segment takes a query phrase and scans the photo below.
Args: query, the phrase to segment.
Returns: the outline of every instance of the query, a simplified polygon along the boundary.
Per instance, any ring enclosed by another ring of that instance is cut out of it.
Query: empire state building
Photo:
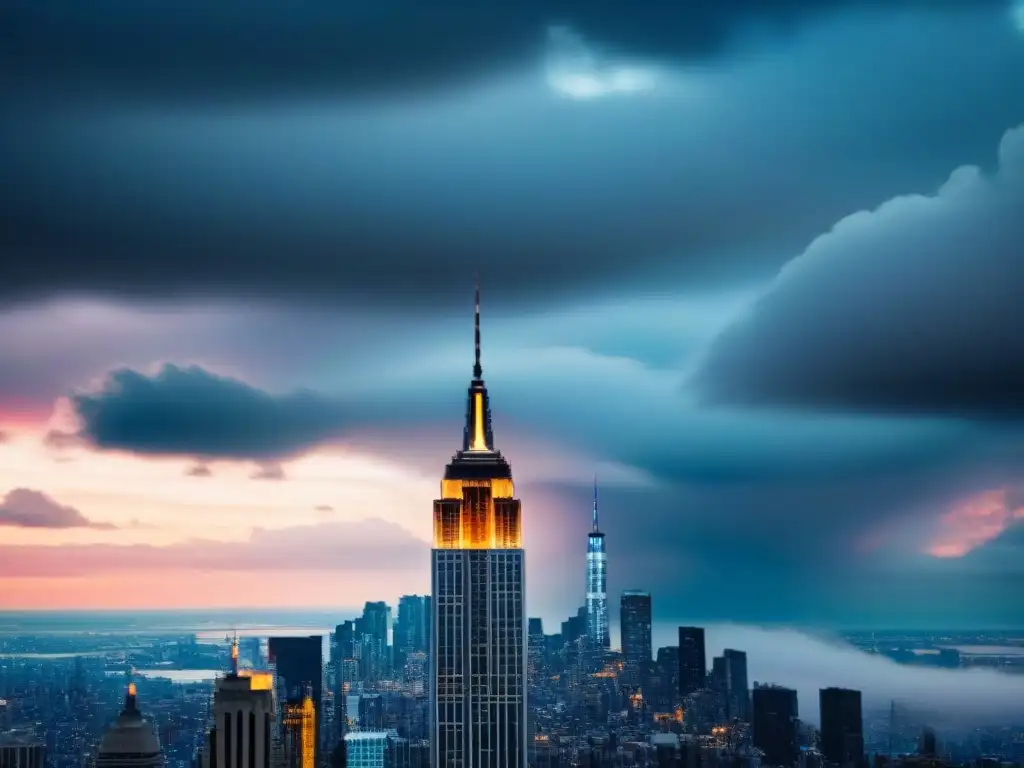
[[[475,320],[475,363],[469,388],[463,444],[446,467],[439,499],[434,502],[434,539],[432,557],[433,628],[430,647],[433,663],[431,692],[432,764],[436,768],[524,768],[526,764],[526,684],[524,558],[521,536],[521,505],[515,494],[510,466],[494,445],[488,395],[481,369],[479,291],[477,286]]]

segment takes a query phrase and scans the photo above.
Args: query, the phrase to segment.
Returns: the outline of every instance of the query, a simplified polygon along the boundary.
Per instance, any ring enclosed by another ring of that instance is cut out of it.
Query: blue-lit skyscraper
[[[606,581],[607,573],[607,557],[604,533],[600,531],[598,521],[598,505],[597,482],[595,477],[592,519],[592,529],[588,536],[586,591],[587,630],[590,640],[599,647],[608,648],[610,644],[608,606]]]

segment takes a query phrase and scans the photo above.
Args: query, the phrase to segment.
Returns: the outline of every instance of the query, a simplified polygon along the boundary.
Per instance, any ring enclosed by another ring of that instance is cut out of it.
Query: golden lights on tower
[[[284,709],[284,724],[289,740],[294,739],[298,742],[300,760],[297,768],[315,768],[315,748],[316,740],[315,707],[311,696],[305,696],[301,703],[287,704]]]
[[[475,392],[473,395],[473,436],[469,451],[480,452],[490,450],[487,444],[484,423],[484,400],[482,392]]]
[[[520,501],[514,498],[513,480],[506,478],[475,480],[442,480],[440,500],[434,502],[434,547],[440,549],[513,549],[522,547]]]
[[[469,388],[463,446],[450,463],[441,484],[440,498],[434,502],[434,549],[518,549],[522,547],[520,502],[516,499],[509,465],[493,445],[487,391],[482,376],[480,357],[480,308],[478,283],[474,320],[475,342],[475,357],[472,382]]]

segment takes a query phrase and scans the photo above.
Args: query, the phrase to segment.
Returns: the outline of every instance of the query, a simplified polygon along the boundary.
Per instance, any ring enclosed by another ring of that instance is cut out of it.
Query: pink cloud
[[[62,505],[43,493],[25,488],[18,488],[9,492],[0,503],[0,526],[27,528],[48,528],[53,529],[90,528],[100,530],[111,530],[117,527],[109,523],[98,523],[91,521],[76,508]]]
[[[357,572],[366,575],[383,571],[429,571],[429,545],[398,525],[376,518],[357,522],[335,522],[273,530],[254,529],[247,540],[232,542],[197,539],[167,546],[95,544],[53,546],[0,546],[0,580],[33,578],[72,579],[116,572],[169,572],[192,571],[217,572],[298,572],[304,571]]]
[[[928,547],[927,552],[936,558],[959,558],[976,548],[996,538],[1015,520],[1024,518],[1024,507],[1017,507],[1011,498],[1010,488],[982,492],[962,500],[940,518],[938,532]]]

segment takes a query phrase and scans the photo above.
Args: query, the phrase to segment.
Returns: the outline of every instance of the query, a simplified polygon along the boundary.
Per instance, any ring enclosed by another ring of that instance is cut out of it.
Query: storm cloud
[[[298,8],[264,5],[217,13],[198,3],[133,6],[120,2],[55,16],[23,1],[10,7],[2,45],[8,88],[27,98],[0,122],[0,166],[9,182],[0,193],[0,249],[8,260],[0,301],[23,302],[70,293],[146,299],[187,297],[434,312],[461,293],[479,269],[494,303],[508,306],[658,288],[669,281],[696,289],[761,283],[817,233],[850,210],[876,205],[897,191],[934,184],[956,164],[981,161],[999,133],[1024,118],[1024,47],[1002,4],[907,2],[867,10],[853,2],[737,2],[613,8],[611,4],[507,4],[479,11],[448,4],[404,8],[402,13],[320,4]],[[434,80],[425,46],[436,46],[473,76],[457,87],[382,100],[357,99],[342,86],[317,89],[318,78],[386,79],[404,66]],[[532,39],[508,73],[488,77],[486,63]],[[231,99],[232,94],[275,90],[275,78],[293,99]],[[743,31],[773,26],[773,18],[796,22],[792,36]],[[83,90],[89,98],[43,99],[49,86]],[[548,16],[563,30],[552,36]],[[701,46],[722,54],[700,57]]]
[[[854,0],[709,0],[683,4],[655,3],[639,8],[608,2],[524,0],[478,7],[448,0],[425,4],[400,0],[366,4],[317,0],[299,6],[267,0],[247,3],[153,2],[143,6],[120,0],[86,8],[69,0],[4,0],[0,8],[0,66],[6,74],[2,90],[9,96],[31,97],[53,91],[62,96],[156,98],[214,99],[288,97],[327,93],[366,94],[456,84],[535,59],[550,25],[566,25],[622,54],[678,61],[698,60],[719,54],[737,34],[753,23],[778,31],[791,29],[806,19],[857,5]],[[949,10],[1002,6],[1002,0],[898,0],[893,7]]]
[[[1024,306],[1020,299],[1024,276],[1024,132],[1024,125],[1006,133],[999,147],[997,171],[989,175],[973,165],[958,168],[936,194],[896,197],[878,208],[846,217],[786,266],[761,298],[744,317],[715,338],[692,383],[707,402],[813,411],[919,414],[1019,421],[1024,414]]]
[[[74,393],[69,399],[82,424],[77,436],[97,448],[157,455],[187,455],[209,459],[220,458],[267,460],[293,455],[343,432],[347,423],[344,408],[311,393],[273,395],[234,379],[215,375],[197,366],[183,367],[167,364],[151,377],[129,369],[114,370],[98,391]]]

